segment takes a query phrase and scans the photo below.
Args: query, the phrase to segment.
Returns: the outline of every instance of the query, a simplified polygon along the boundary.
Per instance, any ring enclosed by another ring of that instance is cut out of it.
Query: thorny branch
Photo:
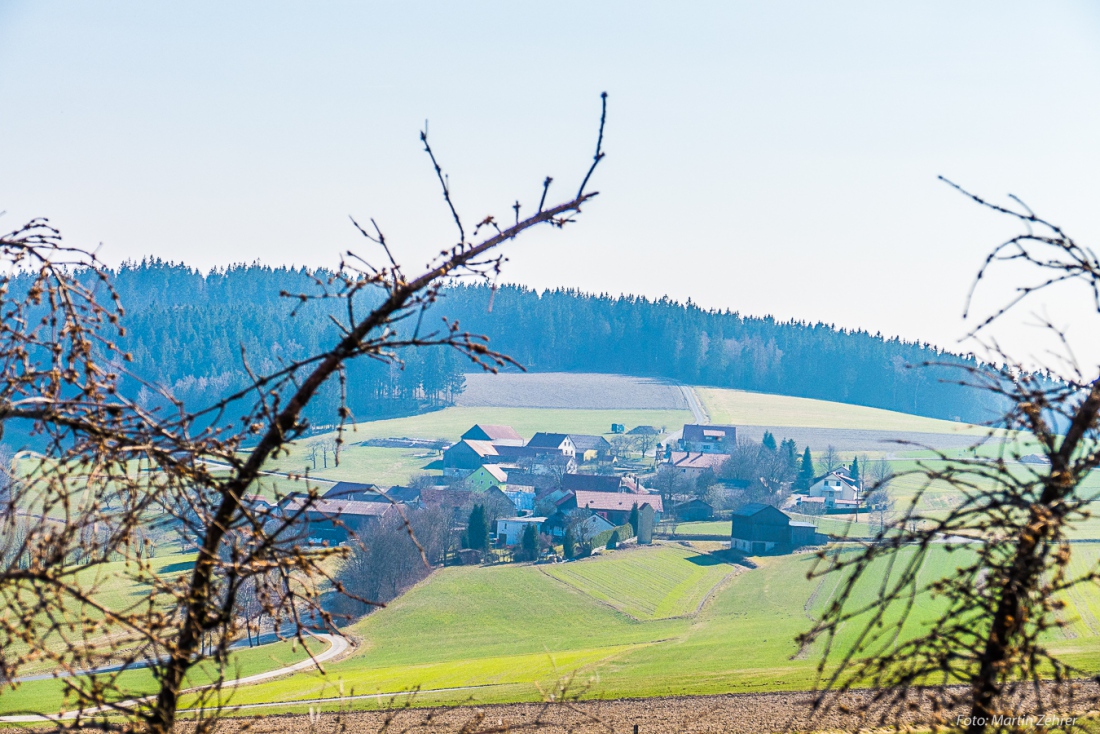
[[[883,716],[926,700],[941,714],[962,707],[970,714],[970,733],[996,727],[994,716],[1012,714],[1011,701],[1026,687],[1031,687],[1043,712],[1070,704],[1065,688],[1040,685],[1090,675],[1059,658],[1049,646],[1050,632],[1066,626],[1066,595],[1077,586],[1100,584],[1100,567],[1076,561],[1070,538],[1073,528],[1091,517],[1097,492],[1087,490],[1083,482],[1100,464],[1100,377],[1083,378],[1070,354],[1074,374],[1034,373],[996,350],[998,368],[990,365],[965,367],[960,383],[991,393],[1009,407],[962,456],[921,446],[934,458],[917,462],[916,469],[896,475],[919,484],[901,513],[861,547],[841,546],[823,553],[809,577],[836,576],[839,586],[818,622],[799,639],[803,645],[819,644],[820,705],[830,705],[833,693],[857,686],[874,688],[873,702]],[[1066,281],[1083,281],[1095,296],[1100,290],[1100,268],[1093,253],[1013,198],[1021,210],[990,203],[948,182],[978,204],[1022,222],[1027,230],[994,248],[975,279],[975,288],[995,264],[1020,260],[1038,270],[1037,282],[1023,287],[971,333],[978,333],[1028,297]],[[956,499],[947,507],[929,498],[946,494]]]
[[[424,318],[450,278],[496,278],[503,258],[493,252],[535,225],[566,226],[597,193],[585,190],[602,152],[607,97],[603,95],[597,153],[575,197],[547,208],[548,176],[537,212],[502,230],[489,216],[490,235],[468,240],[445,174],[423,130],[421,138],[460,236],[418,275],[407,277],[374,219],[368,229],[351,220],[362,236],[385,253],[381,265],[348,252],[335,273],[314,279],[316,292],[284,295],[298,306],[317,299],[337,299],[345,304],[335,343],[321,352],[262,374],[253,373],[242,350],[251,385],[197,411],[125,369],[129,356],[118,349],[124,314],[105,267],[89,252],[66,245],[46,220],[35,220],[0,239],[0,255],[9,266],[0,279],[0,429],[18,424],[29,430],[36,447],[0,469],[0,678],[15,687],[21,675],[47,668],[60,674],[73,718],[54,721],[57,728],[139,729],[160,734],[172,731],[185,692],[189,708],[200,710],[198,730],[205,733],[217,719],[231,665],[230,644],[262,627],[305,646],[311,629],[336,629],[336,619],[320,598],[325,589],[340,588],[333,576],[334,562],[347,554],[347,546],[312,545],[305,531],[319,496],[306,471],[286,478],[299,491],[289,504],[285,488],[264,486],[264,468],[310,430],[303,412],[325,383],[337,379],[344,394],[344,365],[360,356],[397,364],[399,349],[441,346],[457,350],[482,368],[493,371],[513,361],[490,347],[488,340],[444,319],[440,328],[425,327]],[[122,670],[147,665],[156,685],[140,706],[119,703],[131,697]],[[169,536],[194,549],[194,563],[166,567],[154,551]],[[124,395],[123,378],[156,393],[164,406],[147,410]],[[99,601],[105,589],[121,581],[148,592],[114,606]],[[343,403],[338,412],[337,451],[351,413]],[[94,677],[80,674],[105,665],[117,666]],[[205,676],[212,685],[194,689]]]

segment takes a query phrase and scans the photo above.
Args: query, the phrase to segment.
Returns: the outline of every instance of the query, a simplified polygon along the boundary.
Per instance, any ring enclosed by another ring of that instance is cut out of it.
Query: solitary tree
[[[854,483],[858,486],[860,479],[860,465],[857,457],[853,457],[852,463],[849,468],[849,473]]]
[[[567,527],[564,533],[562,544],[563,546],[563,555],[565,559],[570,560],[574,558],[576,541],[571,527]]]
[[[538,535],[534,524],[528,524],[524,530],[521,540],[521,549],[524,560],[534,560],[538,558]]]
[[[639,511],[637,503],[634,503],[630,512],[628,521],[633,531],[635,538],[638,534],[639,524]]]
[[[469,515],[465,537],[465,546],[471,550],[487,551],[489,547],[489,529],[484,504],[475,504]]]
[[[767,450],[775,453],[778,449],[776,440],[773,434],[769,431],[765,431],[761,443],[762,447]]]

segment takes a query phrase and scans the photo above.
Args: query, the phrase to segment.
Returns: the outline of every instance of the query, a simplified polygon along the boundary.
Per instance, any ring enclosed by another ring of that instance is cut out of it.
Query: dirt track
[[[866,694],[850,694],[827,712],[812,712],[810,693],[792,692],[595,701],[566,704],[514,704],[444,709],[406,709],[387,712],[322,713],[312,718],[307,715],[272,716],[248,721],[248,732],[290,734],[322,734],[344,730],[352,734],[376,732],[460,732],[464,734],[535,730],[550,734],[611,732],[629,734],[637,725],[639,734],[697,734],[715,732],[734,734],[761,734],[792,731],[852,731],[883,726],[879,713],[866,717],[844,712],[867,701]],[[1094,709],[1098,689],[1091,685],[1074,691],[1075,703],[1065,703],[1058,710],[1082,712]],[[930,706],[922,705],[901,716],[889,716],[886,725],[916,725],[933,722]],[[1025,700],[1012,708],[1012,715],[1034,715],[1034,705]],[[227,722],[223,731],[234,731],[235,722]],[[1055,730],[1059,727],[1034,727],[1038,731]],[[954,713],[946,718],[954,724]]]

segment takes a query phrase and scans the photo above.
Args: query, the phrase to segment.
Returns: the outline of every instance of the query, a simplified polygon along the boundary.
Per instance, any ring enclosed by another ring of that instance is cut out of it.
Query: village
[[[461,532],[461,541],[447,562],[465,564],[507,561],[554,562],[579,558],[627,543],[652,544],[654,537],[674,537],[679,523],[728,521],[728,529],[720,535],[732,551],[746,555],[783,554],[830,541],[808,518],[841,513],[853,518],[869,509],[857,461],[850,467],[831,466],[818,475],[808,447],[799,462],[793,441],[778,443],[769,432],[761,443],[738,439],[736,426],[687,424],[673,433],[657,427],[613,424],[607,436],[538,432],[526,440],[509,425],[477,424],[468,429],[455,443],[438,449],[439,458],[409,484],[385,487],[369,482],[338,481],[311,501],[307,494],[297,491],[280,498],[275,509],[286,515],[299,514],[300,538],[317,545],[337,545],[409,510],[441,510]],[[259,504],[271,502],[257,493],[249,499]]]

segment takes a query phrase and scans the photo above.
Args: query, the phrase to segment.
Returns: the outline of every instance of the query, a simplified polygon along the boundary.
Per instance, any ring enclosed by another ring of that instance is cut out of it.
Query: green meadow
[[[355,708],[387,705],[397,696],[414,691],[418,703],[482,703],[538,699],[565,679],[586,696],[601,698],[801,689],[813,685],[820,649],[800,649],[794,639],[828,603],[841,578],[806,579],[817,559],[811,554],[751,559],[756,568],[729,565],[722,555],[699,554],[678,545],[623,550],[559,566],[515,566],[443,569],[382,610],[368,616],[348,630],[361,641],[353,656],[326,667],[326,674],[304,673],[235,691],[231,704],[285,702],[287,707],[335,696],[377,696],[350,701]],[[1068,628],[1052,633],[1050,643],[1069,658],[1100,668],[1100,596],[1093,586],[1069,594]],[[936,551],[921,568],[922,584],[938,578],[966,560],[964,551]],[[917,632],[938,611],[936,601],[921,597],[906,630]],[[1079,545],[1074,549],[1082,568],[1097,561],[1097,549]],[[840,645],[850,644],[859,628],[851,623],[842,630]],[[873,581],[860,588],[858,598],[868,601],[877,586]]]

